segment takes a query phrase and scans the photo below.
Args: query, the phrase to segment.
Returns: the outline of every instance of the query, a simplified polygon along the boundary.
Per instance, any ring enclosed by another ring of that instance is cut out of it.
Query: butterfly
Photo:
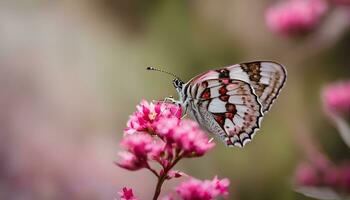
[[[224,67],[219,69],[207,71],[194,77],[186,83],[172,73],[152,67],[146,69],[160,71],[169,74],[175,77],[173,84],[179,95],[179,100],[172,99],[173,102],[179,104],[184,108],[185,112],[189,111],[190,115],[206,130],[218,136],[228,146],[244,147],[249,142],[250,142],[260,127],[261,121],[265,113],[268,112],[271,106],[279,94],[286,81],[286,69],[281,64],[270,61],[253,61]]]

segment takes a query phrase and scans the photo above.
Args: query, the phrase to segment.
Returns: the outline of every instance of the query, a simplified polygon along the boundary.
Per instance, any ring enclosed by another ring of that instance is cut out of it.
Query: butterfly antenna
[[[165,73],[170,75],[180,80],[181,80],[178,76],[173,73],[160,69],[153,67],[148,67],[145,69],[150,70],[157,71]]]

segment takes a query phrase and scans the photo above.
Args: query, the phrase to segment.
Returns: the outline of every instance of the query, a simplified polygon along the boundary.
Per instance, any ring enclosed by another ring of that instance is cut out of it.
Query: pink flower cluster
[[[320,168],[314,165],[307,163],[301,163],[297,168],[295,174],[295,181],[298,186],[324,187],[328,187],[333,189],[338,192],[343,193],[350,193],[350,163],[346,163],[342,165],[338,166],[329,166],[326,168]]]
[[[173,104],[164,103],[162,102],[150,103],[145,100],[142,100],[140,104],[141,105],[137,105],[137,111],[133,113],[130,117],[129,121],[127,123],[127,128],[123,131],[127,134],[131,134],[137,132],[147,132],[151,133],[155,132],[155,125],[157,121],[161,118],[170,118],[174,117],[179,119],[181,116],[182,112],[181,107]]]
[[[211,142],[208,142],[208,138],[202,131],[197,123],[193,121],[189,120],[180,120],[177,118],[172,118],[170,119],[164,119],[160,120],[157,126],[158,134],[163,140],[166,144],[166,148],[167,152],[171,151],[174,147],[178,152],[179,150],[184,157],[190,157],[201,156],[205,154],[208,150],[212,148],[215,144]]]
[[[202,181],[197,179],[192,178],[182,183],[175,189],[177,194],[180,199],[185,200],[213,200],[221,196],[226,197],[228,194],[228,188],[230,183],[228,179],[221,179],[221,180],[216,177],[212,180],[206,180]],[[121,200],[139,200],[134,195],[132,189],[128,189],[124,187],[119,193]],[[168,194],[168,195],[162,198],[162,200],[173,200],[175,199],[172,194]]]
[[[120,200],[138,200],[134,195],[132,189],[129,189],[125,187],[119,192],[118,192],[120,196]]]
[[[149,168],[149,161],[155,161],[165,168],[169,167],[175,159],[180,159],[186,157],[196,157],[204,155],[209,150],[215,146],[215,144],[210,142],[206,134],[201,130],[196,122],[189,120],[181,120],[181,107],[172,104],[158,103],[154,104],[143,101],[137,107],[138,111],[131,116],[126,129],[126,133],[121,143],[121,145],[126,151],[118,153],[122,160],[117,163],[120,167],[130,170],[137,170],[143,168]]]
[[[269,28],[274,32],[283,35],[296,35],[300,33],[308,31],[313,28],[318,24],[325,13],[328,7],[324,0],[287,0],[271,7],[266,11],[265,16],[266,22]]]
[[[125,169],[134,171],[145,168],[151,171],[158,179],[158,181],[153,199],[157,199],[161,191],[161,187],[165,180],[182,177],[185,173],[172,170],[175,165],[183,158],[190,158],[202,156],[216,145],[208,140],[207,136],[194,121],[181,119],[182,111],[180,106],[163,102],[149,103],[143,100],[137,107],[137,111],[131,116],[127,124],[124,136],[120,144],[124,151],[119,152],[120,160],[115,164]],[[190,181],[179,186],[177,190],[179,196],[185,199],[214,199],[216,196],[228,194],[227,190],[229,183],[227,179],[220,180],[216,178],[211,181],[200,181],[192,178]],[[127,199],[135,200],[131,189],[124,188],[120,194],[122,199],[129,200]],[[192,198],[185,192],[189,189],[188,193],[193,193],[190,191],[197,191],[199,196],[196,198]],[[152,168],[151,162],[159,164],[161,169],[157,171],[155,168]],[[167,199],[173,199],[169,195]]]
[[[121,161],[116,164],[123,168],[130,170],[137,170],[143,168],[149,167],[148,161],[153,158],[159,157],[162,149],[162,144],[159,144],[159,142],[155,142],[151,135],[146,134],[136,133],[137,134],[127,135],[121,142],[121,146],[125,148],[128,151],[119,152],[119,156],[121,157]]]
[[[224,179],[220,180],[216,177],[215,176],[213,180],[207,180],[201,181],[193,178],[188,181],[181,183],[176,189],[176,191],[183,200],[194,200],[198,199],[203,200],[210,200],[214,199],[219,196],[227,196],[228,194],[229,179]]]
[[[345,81],[347,82],[343,82],[330,85],[324,88],[323,93],[323,98],[324,104],[327,110],[329,111],[333,111],[343,113],[350,113],[350,81]]]

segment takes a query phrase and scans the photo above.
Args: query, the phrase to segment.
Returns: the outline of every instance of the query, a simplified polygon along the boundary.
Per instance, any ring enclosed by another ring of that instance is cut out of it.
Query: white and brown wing
[[[248,82],[254,87],[255,93],[259,98],[260,101],[263,106],[264,113],[268,111],[272,104],[279,94],[286,81],[286,70],[282,65],[275,62],[267,61],[257,61],[253,62],[250,62],[238,64],[227,67],[230,72],[231,79],[236,79]]]
[[[286,80],[286,72],[283,66],[277,63],[269,61],[257,61],[238,64],[215,70],[211,70],[195,77],[185,84],[182,90],[183,99],[187,102],[194,117],[200,124],[210,132],[219,135],[226,144],[230,146],[238,146],[242,147],[249,141],[250,141],[260,126],[260,123],[264,113],[268,111],[275,99],[276,99]]]
[[[250,84],[242,81],[225,78],[222,75],[220,79],[203,80],[188,87],[188,94],[193,98],[190,102],[191,109],[190,109],[193,116],[200,124],[210,132],[220,136],[221,139],[229,146],[237,146],[242,147],[251,140],[255,133],[259,128],[261,119],[263,115],[262,111],[262,107]]]

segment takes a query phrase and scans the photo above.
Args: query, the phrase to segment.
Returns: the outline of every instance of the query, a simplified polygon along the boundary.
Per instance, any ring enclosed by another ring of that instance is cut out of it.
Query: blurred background
[[[286,66],[288,73],[287,83],[275,105],[263,120],[262,128],[253,141],[243,149],[227,148],[218,140],[215,149],[202,158],[186,160],[179,165],[179,169],[200,179],[210,179],[215,175],[229,178],[231,182],[229,199],[311,199],[294,191],[293,176],[296,165],[307,157],[305,141],[312,140],[335,164],[349,157],[349,150],[330,121],[326,117],[322,108],[321,89],[329,83],[350,78],[350,12],[347,1],[326,2],[326,9],[314,24],[300,31],[282,32],[275,29],[267,22],[266,13],[271,6],[284,1],[265,0],[261,1],[227,0],[213,1],[209,0],[151,1],[124,0],[54,1],[31,0],[23,1],[0,1],[0,199],[114,199],[123,186],[133,187],[137,196],[143,199],[151,199],[156,180],[147,170],[131,172],[115,166],[120,141],[129,116],[141,100],[162,99],[170,95],[177,96],[169,76],[160,73],[145,71],[146,66],[156,66],[175,73],[185,81],[204,71],[241,62],[256,60],[274,60]],[[166,184],[164,192],[170,191],[178,182],[172,181]]]

